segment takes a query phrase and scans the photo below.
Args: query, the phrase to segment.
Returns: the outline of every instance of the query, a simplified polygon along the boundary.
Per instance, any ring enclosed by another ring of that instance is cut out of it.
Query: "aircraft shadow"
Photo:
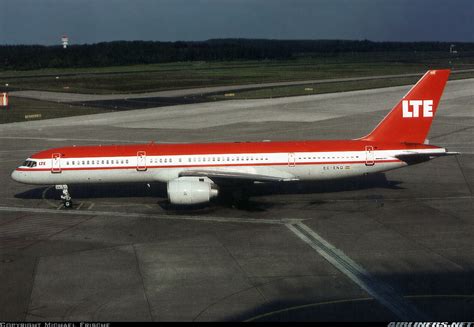
[[[255,200],[251,197],[291,194],[307,194],[330,193],[377,188],[394,189],[401,189],[399,181],[388,181],[384,173],[379,173],[355,178],[327,181],[314,181],[279,183],[267,183],[247,185],[222,185],[220,195],[213,203],[219,206],[230,207],[248,211],[263,211],[269,209],[273,204]],[[70,185],[69,190],[74,199],[131,198],[152,197],[159,198],[158,204],[165,210],[179,210],[177,206],[170,205],[167,199],[166,183],[152,183],[148,184],[142,183],[118,183],[116,184],[96,184]],[[25,199],[42,199],[59,200],[60,192],[49,185],[49,187],[37,187],[15,195],[16,198]],[[200,209],[209,205],[186,207],[187,210]]]
[[[249,211],[264,211],[273,206],[270,202],[257,201],[254,197],[277,195],[308,194],[334,193],[378,188],[389,189],[404,189],[400,185],[401,181],[391,181],[387,179],[384,173],[379,173],[370,175],[344,179],[327,181],[308,181],[280,183],[269,183],[255,184],[250,187],[242,186],[238,188],[234,186],[225,187],[221,188],[220,194],[216,201],[219,205],[228,206],[242,210]],[[316,204],[323,204],[324,200],[318,200]]]
[[[414,271],[403,273],[374,273],[372,277],[394,287],[404,299],[408,303],[433,321],[471,321],[474,317],[472,294],[474,287],[472,280],[474,271],[470,270],[459,272],[446,272],[442,268],[434,270]],[[312,287],[305,283],[306,287],[298,288],[298,296],[299,300],[295,300],[295,294],[288,298],[282,297],[276,298],[261,305],[223,319],[225,321],[242,321],[249,320],[258,322],[315,321],[389,321],[401,319],[370,297],[354,297],[350,296],[332,299],[332,301],[322,300]],[[274,283],[273,287],[298,284],[297,277],[291,276],[287,278],[276,278],[254,286],[264,290]],[[301,275],[299,283],[303,285],[305,277]],[[306,277],[308,283],[315,281],[310,277]]]
[[[166,184],[160,183],[150,183],[148,187],[146,183],[115,183],[111,184],[85,184],[69,185],[69,191],[73,199],[107,198],[124,198],[157,197],[166,197]],[[61,192],[50,186],[44,186],[42,187],[34,188],[15,195],[16,198],[27,199],[39,199],[43,198],[51,200],[58,199]]]
[[[254,184],[248,191],[249,196],[258,196],[282,194],[307,194],[330,193],[368,189],[376,188],[395,189],[403,189],[398,185],[402,183],[398,181],[389,181],[384,173],[378,173],[369,175],[351,178],[347,178],[338,180],[320,181],[303,181],[284,183]]]

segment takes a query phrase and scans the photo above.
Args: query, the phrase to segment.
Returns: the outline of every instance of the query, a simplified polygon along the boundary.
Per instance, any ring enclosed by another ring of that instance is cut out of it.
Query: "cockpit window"
[[[23,164],[23,166],[30,167],[30,168],[35,167],[37,166],[37,162],[35,161],[30,160],[26,160]]]

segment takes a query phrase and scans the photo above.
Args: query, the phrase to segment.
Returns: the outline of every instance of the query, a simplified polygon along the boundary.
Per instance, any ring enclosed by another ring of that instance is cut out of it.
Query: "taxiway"
[[[188,211],[171,210],[166,207],[164,185],[96,185],[70,188],[77,207],[68,211],[61,210],[58,196],[52,188],[17,184],[9,178],[11,171],[29,155],[42,149],[65,145],[155,142],[233,141],[354,138],[368,133],[410,87],[403,87],[299,97],[259,100],[243,100],[183,105],[23,123],[14,123],[0,126],[0,303],[1,320],[195,320],[392,320],[471,321],[474,317],[474,216],[473,199],[474,177],[474,79],[449,82],[430,133],[430,142],[463,153],[380,175],[334,183],[298,183],[256,186],[248,203],[236,206],[224,197],[209,207]]]

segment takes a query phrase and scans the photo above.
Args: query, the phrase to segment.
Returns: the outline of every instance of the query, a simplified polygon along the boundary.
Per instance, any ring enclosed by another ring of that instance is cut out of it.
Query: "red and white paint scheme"
[[[8,93],[0,93],[0,106],[7,107],[8,105]]]
[[[88,146],[75,146],[51,149],[34,154],[12,173],[12,178],[16,181],[29,184],[51,184],[64,191],[62,197],[66,208],[72,204],[67,188],[68,184],[128,182],[166,182],[170,203],[181,205],[205,203],[218,194],[218,186],[222,181],[271,182],[280,182],[302,180],[329,180],[386,171],[426,161],[439,156],[454,154],[441,147],[425,144],[429,130],[450,72],[449,70],[432,70],[427,72],[378,125],[371,133],[359,139],[349,140],[215,143],[201,144],[159,144]]]

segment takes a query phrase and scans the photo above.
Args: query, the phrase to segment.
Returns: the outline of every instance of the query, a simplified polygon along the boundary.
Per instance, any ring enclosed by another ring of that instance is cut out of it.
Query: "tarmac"
[[[43,149],[65,145],[158,142],[234,141],[356,138],[368,133],[410,87],[399,87],[310,96],[260,100],[240,100],[182,105],[4,125],[0,126],[0,250],[0,320],[31,321],[51,320],[108,321],[124,320],[185,321],[352,321],[393,320],[472,321],[474,317],[474,220],[473,199],[474,177],[474,79],[448,82],[429,138],[431,143],[463,153],[382,174],[335,182],[256,185],[247,203],[236,203],[226,195],[206,207],[181,210],[167,206],[165,184],[94,185],[70,187],[76,206],[71,210],[62,210],[58,194],[53,188],[18,184],[10,179],[10,172],[31,154]]]

